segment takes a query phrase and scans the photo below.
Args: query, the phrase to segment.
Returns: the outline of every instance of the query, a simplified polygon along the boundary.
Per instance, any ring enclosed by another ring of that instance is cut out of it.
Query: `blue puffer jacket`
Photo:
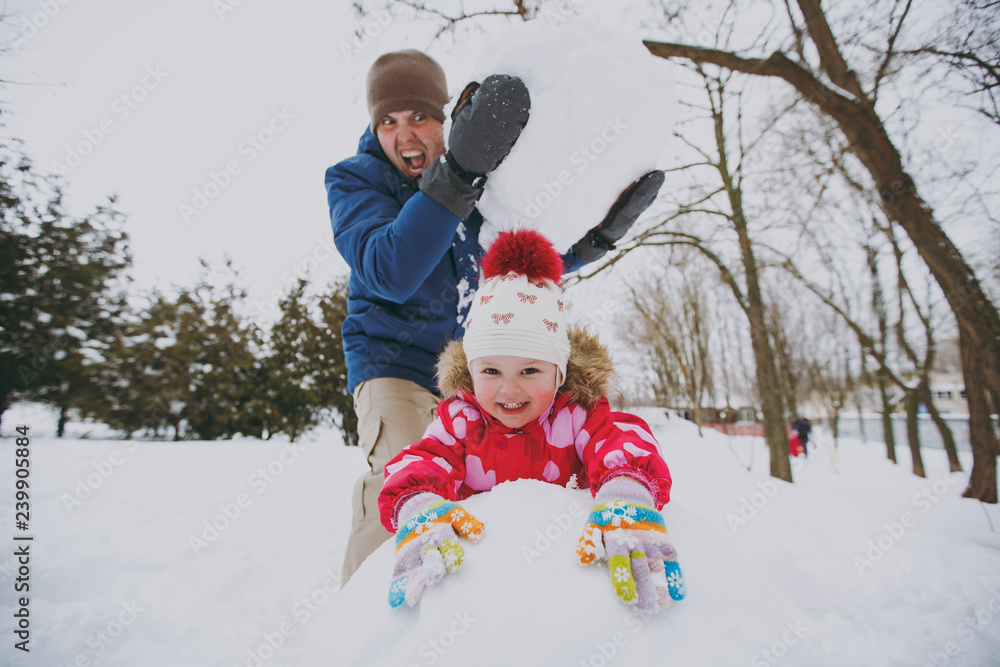
[[[465,222],[419,191],[416,182],[402,175],[387,159],[376,138],[368,128],[360,139],[358,154],[327,169],[325,180],[335,243],[350,268],[348,312],[342,332],[350,392],[364,380],[376,377],[407,378],[437,393],[434,371],[435,359],[448,340],[460,338],[464,330],[462,324],[478,281],[478,260],[482,252],[478,240],[483,217],[476,210]]]
[[[403,176],[389,161],[369,127],[361,137],[357,154],[327,169],[325,180],[335,243],[350,268],[348,311],[342,330],[350,393],[364,380],[382,376],[409,379],[436,393],[435,366],[438,355],[450,339],[460,340],[472,298],[478,286],[479,260],[483,252],[478,240],[483,220],[477,209],[464,221],[418,190],[417,182]],[[571,250],[562,256],[566,272],[582,266]]]

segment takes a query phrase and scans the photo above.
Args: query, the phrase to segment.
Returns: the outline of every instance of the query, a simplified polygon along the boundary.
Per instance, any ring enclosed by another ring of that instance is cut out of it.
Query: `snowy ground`
[[[942,450],[925,450],[928,479],[911,476],[904,447],[897,467],[884,460],[884,446],[844,440],[836,452],[820,431],[817,451],[798,468],[794,486],[772,481],[766,474],[767,456],[760,441],[708,433],[701,439],[690,424],[644,411],[664,447],[676,484],[665,515],[687,578],[688,598],[652,619],[634,614],[614,599],[604,568],[576,566],[571,557],[589,500],[584,494],[530,481],[504,485],[465,504],[488,525],[482,542],[467,547],[466,567],[426,595],[419,608],[390,610],[386,601],[392,550],[381,548],[342,591],[338,579],[348,523],[350,489],[363,464],[358,449],[343,447],[335,433],[316,433],[297,444],[259,441],[160,443],[112,440],[52,438],[52,420],[36,409],[16,408],[4,415],[0,483],[0,575],[0,664],[16,666],[186,666],[255,667],[325,665],[660,665],[1000,665],[1000,509],[960,498],[968,473],[950,476]],[[30,528],[25,532],[15,529],[14,427],[30,425]],[[14,551],[30,543],[30,654],[15,650],[18,564]]]

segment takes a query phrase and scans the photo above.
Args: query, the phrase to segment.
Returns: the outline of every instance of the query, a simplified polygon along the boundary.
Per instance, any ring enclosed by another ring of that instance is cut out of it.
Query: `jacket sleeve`
[[[563,273],[569,273],[577,270],[586,265],[586,263],[578,259],[574,250],[571,248],[561,256],[563,264]]]
[[[662,456],[658,442],[654,438],[648,425],[640,418],[631,414],[611,411],[606,399],[602,399],[589,413],[583,431],[592,435],[584,442],[578,441],[577,450],[586,470],[591,490],[594,495],[608,479],[621,475],[628,476],[645,485],[653,496],[656,509],[661,509],[669,500],[672,482],[669,470]]]
[[[325,180],[335,243],[354,275],[364,283],[374,295],[393,303],[403,303],[416,291],[449,249],[461,219],[421,192],[416,193],[402,206],[393,194],[394,178],[388,167],[369,165],[350,159],[328,168]],[[385,183],[379,183],[377,174],[383,174]]]
[[[400,505],[411,496],[424,492],[434,493],[447,500],[457,500],[456,490],[465,477],[465,444],[455,437],[448,407],[451,401],[443,401],[438,407],[438,415],[428,428],[422,440],[405,448],[386,465],[384,482],[379,498],[380,521],[389,532],[395,532],[397,524],[396,520]]]

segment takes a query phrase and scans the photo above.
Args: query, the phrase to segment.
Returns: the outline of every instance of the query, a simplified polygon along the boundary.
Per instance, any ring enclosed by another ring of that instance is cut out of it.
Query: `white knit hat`
[[[554,363],[559,370],[559,385],[565,377],[570,348],[566,329],[562,290],[559,284],[563,268],[562,259],[545,237],[531,229],[501,233],[490,247],[483,261],[483,280],[471,306],[462,345],[469,363],[478,358],[496,355],[518,356]]]

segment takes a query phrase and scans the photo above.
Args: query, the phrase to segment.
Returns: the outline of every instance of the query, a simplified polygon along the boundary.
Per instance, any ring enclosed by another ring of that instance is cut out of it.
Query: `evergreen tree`
[[[130,262],[121,216],[109,206],[101,207],[85,219],[72,218],[63,209],[60,189],[32,173],[29,161],[5,149],[0,149],[0,336],[0,416],[15,399],[33,399],[51,403],[60,409],[59,435],[63,429],[68,411],[84,405],[90,391],[89,380],[95,366],[103,361],[113,341],[124,304],[123,275]]]
[[[307,281],[300,279],[279,302],[281,317],[270,329],[270,354],[262,361],[263,381],[259,386],[264,393],[266,420],[271,431],[284,433],[293,441],[306,431],[320,423],[329,406],[321,394],[326,385],[324,379],[326,363],[321,350],[323,332],[310,313],[310,300],[306,295]]]
[[[184,439],[186,432],[184,415],[191,389],[189,374],[191,354],[178,346],[178,332],[182,318],[183,303],[190,304],[192,299],[183,292],[172,298],[154,290],[148,297],[148,302],[138,315],[123,326],[121,334],[112,348],[96,379],[95,395],[101,397],[93,406],[89,415],[130,435],[140,430],[152,436],[166,435],[172,428],[174,440]]]
[[[322,364],[324,371],[320,378],[318,390],[325,406],[330,406],[339,417],[339,426],[347,445],[358,445],[357,420],[353,404],[353,397],[347,390],[347,371],[341,332],[347,313],[348,281],[346,277],[336,281],[319,297],[318,304],[320,316],[321,337],[315,350],[311,350],[310,354]]]
[[[263,437],[265,433],[265,421],[261,414],[260,388],[256,385],[258,360],[261,353],[262,334],[250,318],[241,318],[239,309],[246,297],[245,292],[232,282],[220,289],[212,288],[203,277],[195,290],[184,292],[181,304],[177,350],[185,360],[189,360],[188,374],[192,391],[183,414],[191,433],[201,439],[212,440],[240,435]]]
[[[142,430],[158,436],[171,432],[174,439],[219,439],[242,435],[264,438],[266,430],[259,380],[260,330],[238,314],[245,294],[233,281],[221,288],[212,287],[207,278],[209,268],[204,265],[204,274],[193,288],[178,288],[172,297],[156,291],[150,295],[148,304],[139,317],[125,326],[101,377],[102,406],[94,411],[94,417],[128,433]]]

